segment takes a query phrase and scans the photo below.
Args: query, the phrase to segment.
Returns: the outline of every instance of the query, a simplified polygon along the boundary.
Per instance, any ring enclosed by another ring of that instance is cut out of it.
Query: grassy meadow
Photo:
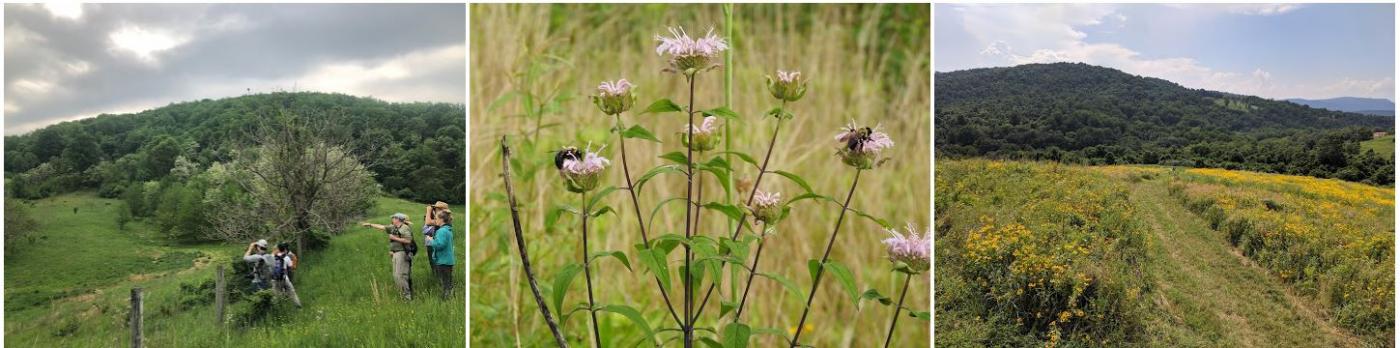
[[[120,346],[130,343],[130,330],[127,325],[130,288],[144,288],[145,343],[150,346],[204,347],[285,344],[300,346],[460,346],[464,344],[464,295],[459,290],[448,300],[439,299],[440,288],[426,267],[425,253],[415,259],[413,274],[419,298],[409,304],[398,301],[390,278],[387,251],[382,232],[356,227],[332,238],[327,249],[302,255],[296,286],[304,307],[299,310],[284,302],[274,318],[246,327],[236,327],[230,319],[227,330],[217,328],[211,290],[208,297],[194,296],[181,286],[194,286],[213,279],[215,266],[241,256],[246,244],[173,245],[147,231],[153,230],[141,221],[130,222],[120,229],[116,222],[122,202],[80,192],[33,201],[31,211],[39,223],[37,240],[5,255],[5,341],[10,345],[79,347]],[[370,216],[382,224],[392,212],[421,213],[421,204],[390,198],[379,198]],[[232,303],[227,310],[229,317],[247,308],[248,301]],[[232,284],[248,280],[226,267],[225,278]],[[459,260],[465,260],[465,243],[459,239],[456,252]],[[457,276],[458,289],[465,285],[464,277]]]
[[[1382,157],[1387,158],[1392,158],[1394,153],[1395,145],[1395,135],[1386,135],[1362,142],[1360,145],[1363,152],[1370,150],[1375,152]]]
[[[935,207],[939,211],[936,243],[939,346],[1285,346],[1308,347],[1345,346],[1393,346],[1394,189],[1327,179],[1214,169],[1188,169],[1152,166],[1078,166],[1053,163],[980,160],[947,160],[938,162]]]
[[[509,135],[514,153],[513,177],[532,262],[548,302],[556,275],[565,264],[579,262],[579,220],[568,213],[550,214],[565,206],[579,207],[579,195],[568,193],[553,166],[553,152],[566,145],[597,148],[612,161],[602,186],[625,186],[612,119],[603,115],[588,99],[600,81],[626,78],[636,86],[637,107],[621,116],[624,123],[649,128],[662,142],[628,139],[628,164],[634,180],[649,169],[666,163],[661,154],[684,149],[677,136],[686,122],[683,113],[637,115],[652,101],[663,97],[687,104],[685,78],[661,71],[667,62],[655,53],[655,36],[678,24],[695,36],[712,27],[732,44],[732,60],[725,68],[699,74],[695,94],[697,110],[726,105],[740,116],[728,123],[727,147],[762,160],[775,120],[762,114],[779,105],[766,89],[764,77],[778,69],[799,70],[811,81],[805,98],[786,106],[796,117],[784,123],[768,168],[802,175],[813,191],[842,200],[855,172],[834,155],[839,145],[832,137],[848,122],[881,126],[898,145],[884,152],[891,161],[863,175],[850,206],[901,227],[906,222],[929,226],[930,62],[928,5],[734,5],[731,36],[724,35],[726,19],[722,5],[471,5],[471,39],[471,214],[472,345],[533,347],[553,344],[524,278],[511,229],[501,178],[499,138]],[[756,279],[743,318],[756,329],[750,345],[773,346],[784,343],[796,326],[811,281],[806,260],[819,259],[841,206],[808,200],[796,203],[768,241],[758,268],[790,280],[792,289],[765,278]],[[651,274],[644,271],[633,245],[642,242],[627,193],[615,192],[601,201],[614,212],[590,221],[590,252],[624,251],[632,269],[608,258],[595,264],[594,289],[600,304],[625,304],[641,309],[651,328],[676,330]],[[858,307],[848,299],[835,278],[825,277],[814,304],[801,343],[822,347],[859,347],[880,345],[893,309],[868,301]],[[880,240],[888,236],[877,222],[848,213],[831,256],[852,269],[861,291],[873,288],[888,296],[896,296],[904,276],[895,277]],[[641,330],[622,315],[598,314],[605,346],[647,345]],[[659,175],[637,193],[647,216],[660,201],[685,195],[684,175]],[[893,346],[922,347],[930,340],[929,322],[905,316],[900,321]],[[722,300],[736,302],[740,286],[726,277],[697,325],[717,329],[731,320],[717,320]],[[655,214],[651,235],[682,234],[683,204],[667,204]],[[697,234],[727,238],[734,223],[715,210],[704,210]],[[572,345],[591,346],[587,313],[577,312],[561,325]],[[929,274],[916,276],[904,307],[929,311]],[[802,187],[776,175],[767,175],[760,189],[782,192],[784,201],[802,194]],[[704,201],[741,200],[708,175],[703,177]],[[736,182],[752,182],[758,170],[734,158]],[[565,299],[565,309],[587,300],[580,278]],[[681,310],[681,285],[670,287],[671,301]],[[731,94],[724,93],[725,73],[732,74]],[[671,254],[672,271],[682,262],[678,252]]]

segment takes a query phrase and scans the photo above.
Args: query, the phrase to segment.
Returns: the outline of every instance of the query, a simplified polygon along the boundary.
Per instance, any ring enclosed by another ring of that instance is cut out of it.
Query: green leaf
[[[703,207],[705,208],[718,211],[724,214],[732,220],[740,220],[745,214],[743,210],[737,206],[729,204],[725,204],[716,202],[708,202]]]
[[[611,256],[623,263],[626,268],[630,271],[632,271],[630,264],[630,262],[624,253],[620,251],[605,251],[601,252],[597,252],[593,253],[590,257],[590,262],[596,262],[596,258]]]
[[[698,169],[712,173],[716,180],[725,190],[725,192],[731,192],[730,170],[726,169],[723,167],[715,167],[703,164],[696,167]]]
[[[554,308],[560,310],[571,283],[578,273],[583,270],[582,266],[576,263],[572,263],[567,265],[555,275],[552,297]]]
[[[750,327],[742,323],[735,322],[725,326],[723,332],[724,348],[746,348],[750,337],[751,333]]]
[[[660,174],[669,172],[679,174],[685,174],[682,165],[670,164],[672,165],[664,165],[653,168],[638,178],[634,185],[639,191],[643,186],[643,185],[649,181],[654,177]]]
[[[813,259],[809,259],[808,261],[809,277],[815,281],[816,276],[820,269],[821,269],[821,265],[820,261]]]
[[[716,168],[721,168],[732,172],[733,170],[728,161],[722,156],[716,155],[708,161],[703,164],[706,166]]]
[[[930,312],[926,311],[910,311],[908,315],[912,317],[927,321],[932,319],[931,318]]]
[[[597,202],[601,200],[607,196],[607,195],[619,190],[619,188],[615,186],[609,186],[604,188],[596,193],[589,196],[589,200],[585,206],[585,209],[592,209],[592,207],[596,206]]]
[[[860,299],[862,302],[866,300],[876,300],[883,305],[889,305],[893,302],[889,298],[881,294],[880,294],[878,290],[872,288],[867,290],[861,294]]]
[[[637,244],[635,247],[638,251],[640,261],[646,268],[649,271],[658,277],[664,287],[670,290],[671,283],[668,266],[665,260],[665,254],[660,250],[656,248],[647,248],[641,244]]]
[[[737,113],[727,107],[722,106],[716,108],[702,111],[702,114],[708,116],[714,116],[727,119],[736,119],[740,116]]]
[[[715,348],[724,348],[722,344],[712,338],[708,337],[700,337],[698,340],[703,343],[708,347]]]
[[[803,295],[800,289],[796,285],[795,283],[780,275],[776,274],[759,272],[756,275],[770,279],[780,284],[784,288],[791,293],[794,298],[801,298]]]
[[[630,138],[650,140],[651,141],[660,143],[661,141],[651,132],[645,128],[639,125],[635,125],[621,132],[622,138]]]
[[[560,217],[563,213],[570,212],[573,208],[569,206],[560,204],[562,205],[556,205],[547,212],[544,224],[546,230],[554,230],[558,225],[557,223]]]
[[[788,172],[779,170],[777,171],[773,171],[773,173],[784,177],[792,181],[804,189],[808,193],[814,192],[810,185],[801,177],[795,174]]]
[[[741,160],[750,164],[757,168],[761,165],[751,156],[745,153],[734,151],[722,151],[718,154],[724,154],[738,156]]]
[[[637,327],[641,328],[646,335],[644,336],[650,341],[654,341],[654,337],[655,333],[648,323],[639,311],[629,306],[621,305],[608,305],[598,309],[601,311],[614,313],[623,315],[632,321]]]
[[[599,217],[607,213],[615,213],[615,211],[609,206],[604,205],[601,209],[600,209],[593,211],[590,215],[595,218]]]
[[[680,106],[669,99],[664,98],[655,101],[640,114],[675,112],[682,112],[684,109]]]
[[[683,166],[687,164],[687,156],[684,152],[675,151],[659,156],[659,158],[665,159],[676,163]]]
[[[827,262],[827,266],[846,291],[852,302],[858,303],[859,295],[860,297],[859,291],[856,285],[855,278],[851,270],[850,270],[839,262],[833,260]]]
[[[718,317],[724,317],[728,313],[736,309],[738,304],[732,302],[721,299],[721,311]]]

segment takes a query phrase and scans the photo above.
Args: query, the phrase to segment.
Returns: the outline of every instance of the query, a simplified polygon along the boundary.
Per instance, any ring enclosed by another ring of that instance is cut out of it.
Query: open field
[[[939,162],[937,180],[938,323],[940,346],[973,346],[1009,344],[1176,346],[1393,346],[1393,189],[1326,179],[1212,169],[1186,169],[1151,166],[1079,166],[1040,162],[955,160]]]
[[[1394,153],[1395,145],[1395,135],[1388,135],[1362,142],[1360,144],[1362,153],[1368,150],[1374,151],[1383,158],[1392,158]]]
[[[548,213],[564,206],[579,206],[579,196],[565,191],[551,158],[562,145],[605,147],[601,155],[612,160],[601,186],[625,186],[612,119],[601,114],[586,96],[594,94],[599,81],[626,78],[636,86],[637,107],[621,116],[625,124],[640,124],[655,133],[661,143],[629,139],[626,145],[632,178],[667,161],[657,156],[682,149],[676,134],[686,122],[682,113],[638,116],[636,112],[660,97],[686,104],[684,78],[661,71],[666,58],[656,56],[654,35],[681,24],[694,36],[713,26],[722,35],[725,22],[721,5],[568,5],[552,6],[472,5],[471,147],[472,345],[539,347],[553,343],[526,284],[513,238],[501,180],[499,138],[510,135],[517,166],[511,170],[532,260],[547,300],[562,266],[579,260],[579,220],[566,213],[553,220]],[[831,139],[847,122],[882,126],[897,145],[883,153],[892,159],[882,167],[862,174],[850,206],[902,227],[906,221],[927,228],[930,172],[928,6],[738,5],[734,9],[731,109],[740,115],[729,124],[728,146],[761,159],[775,122],[762,114],[778,105],[763,83],[776,69],[799,70],[811,83],[805,98],[787,105],[796,118],[783,124],[769,167],[802,175],[815,192],[843,199],[855,172],[834,156],[839,144]],[[764,278],[756,279],[743,319],[756,328],[751,346],[778,346],[794,331],[811,281],[805,262],[820,259],[840,206],[807,200],[792,205],[792,214],[778,225],[757,267],[791,281],[793,289]],[[623,251],[631,261],[631,270],[610,258],[595,264],[594,285],[598,303],[630,305],[641,310],[651,328],[676,330],[654,281],[639,261],[634,244],[641,243],[630,199],[624,190],[601,201],[615,212],[590,221],[590,251]],[[857,308],[828,273],[816,298],[801,343],[824,347],[879,346],[893,310],[869,301]],[[848,214],[831,256],[853,270],[861,291],[871,288],[895,297],[904,278],[891,272],[881,240],[887,236],[874,221]],[[605,346],[646,344],[639,329],[623,315],[598,314]],[[638,192],[644,215],[663,200],[685,195],[684,175],[661,175]],[[696,110],[724,105],[723,68],[697,75]],[[892,347],[923,347],[930,340],[929,322],[907,317],[901,318]],[[736,302],[740,288],[726,276],[698,326],[719,329],[731,319],[717,319],[722,300]],[[652,236],[682,232],[683,204],[669,204],[656,215]],[[589,346],[588,315],[577,311],[561,326],[574,346]],[[721,213],[705,209],[698,234],[726,238],[733,228]],[[929,274],[916,275],[904,307],[929,310]],[[766,191],[782,191],[784,200],[799,196],[802,188],[776,175],[767,175],[760,186]],[[703,179],[705,201],[726,201],[725,190],[708,174]],[[734,158],[735,181],[752,181],[757,170]],[[574,284],[565,301],[566,310],[585,300],[582,284]],[[680,311],[682,286],[672,285],[669,297]],[[678,251],[669,260],[674,271],[682,261]]]
[[[302,255],[296,287],[305,307],[299,310],[284,302],[280,317],[244,328],[217,329],[212,297],[193,296],[181,285],[196,285],[213,279],[215,266],[240,256],[246,245],[170,245],[147,232],[150,228],[140,221],[128,223],[123,231],[115,224],[121,201],[99,198],[88,192],[35,200],[31,211],[39,221],[38,239],[5,256],[6,314],[5,340],[11,345],[83,347],[127,345],[131,341],[127,321],[130,288],[140,286],[145,292],[145,332],[147,345],[188,347],[284,344],[299,346],[399,346],[403,345],[460,346],[464,341],[462,291],[444,301],[422,255],[416,259],[413,276],[421,297],[408,305],[394,299],[383,233],[357,227],[333,238],[326,249]],[[395,211],[422,212],[421,204],[381,197],[369,215],[379,222]],[[231,284],[247,281],[227,267],[224,275]],[[245,301],[229,305],[230,316],[249,304]],[[464,260],[465,246],[457,241],[458,260]],[[464,285],[464,277],[457,275],[458,288]]]

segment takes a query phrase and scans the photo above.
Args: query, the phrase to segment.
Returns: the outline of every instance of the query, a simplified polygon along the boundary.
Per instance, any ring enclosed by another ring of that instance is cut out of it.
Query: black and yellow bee
[[[562,170],[562,167],[565,161],[571,159],[577,161],[582,160],[582,155],[575,147],[566,147],[556,153],[554,157],[554,161],[556,168]]]
[[[873,132],[872,128],[868,127],[864,127],[851,130],[857,134],[847,139],[847,149],[851,151],[856,151],[866,142],[871,140],[871,135]]]

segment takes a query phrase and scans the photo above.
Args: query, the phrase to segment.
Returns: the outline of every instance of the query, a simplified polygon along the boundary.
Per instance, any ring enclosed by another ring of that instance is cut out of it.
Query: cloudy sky
[[[1040,5],[937,5],[935,9],[935,70],[940,71],[1049,62],[1081,62],[1115,68],[1134,74],[1162,78],[1190,87],[1279,99],[1290,98],[1370,97],[1392,99],[1395,86],[1395,13],[1393,4],[1313,4],[1167,5],[1143,4],[1119,5]]]
[[[465,91],[465,6],[458,4],[402,5],[346,4],[289,5],[197,5],[189,4],[143,5],[111,4],[63,5],[6,4],[4,14],[4,134],[19,134],[54,123],[109,113],[135,112],[176,102],[275,91],[323,91],[373,97],[389,101],[433,101],[463,103]]]

